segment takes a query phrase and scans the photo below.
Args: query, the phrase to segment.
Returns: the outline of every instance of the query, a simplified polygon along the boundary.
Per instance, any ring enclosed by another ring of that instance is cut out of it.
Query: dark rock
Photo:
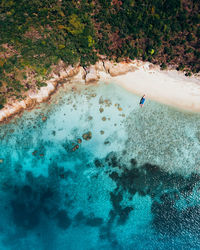
[[[92,132],[90,131],[88,132],[83,134],[82,137],[84,140],[90,140],[92,137]]]
[[[70,226],[71,222],[70,218],[68,216],[66,211],[65,210],[61,210],[57,213],[56,217],[57,221],[57,224],[60,228],[65,229],[66,229]]]

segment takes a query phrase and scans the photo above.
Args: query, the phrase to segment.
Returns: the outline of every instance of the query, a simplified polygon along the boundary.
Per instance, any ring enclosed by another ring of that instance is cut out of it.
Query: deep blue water
[[[14,120],[9,124],[1,126],[0,137],[0,160],[0,249],[40,250],[117,249],[200,249],[200,115],[196,114],[185,113],[148,100],[142,110],[138,104],[140,98],[129,93],[117,86],[103,84],[98,87],[91,87],[78,93],[65,93],[63,88],[52,100],[52,104],[42,104],[39,109],[24,113],[22,117]],[[84,140],[82,135],[91,131],[89,140]],[[75,145],[80,145],[77,150],[73,151]],[[46,121],[41,120],[43,116],[47,117]]]

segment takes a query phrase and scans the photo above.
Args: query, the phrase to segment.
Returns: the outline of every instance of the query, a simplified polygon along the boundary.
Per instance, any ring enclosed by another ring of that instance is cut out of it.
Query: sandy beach
[[[103,77],[104,81],[108,82],[116,83],[128,90],[140,96],[146,94],[146,98],[154,100],[167,105],[173,106],[180,109],[185,110],[196,112],[200,112],[200,79],[194,76],[190,77],[186,77],[183,72],[179,72],[175,70],[160,70],[158,66],[153,65],[149,63],[144,63],[140,62],[138,66],[134,72],[129,72],[123,75],[115,76],[114,77],[106,76]]]

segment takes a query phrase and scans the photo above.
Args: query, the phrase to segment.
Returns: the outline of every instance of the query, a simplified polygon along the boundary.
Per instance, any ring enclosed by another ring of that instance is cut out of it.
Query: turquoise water
[[[14,120],[9,124],[1,126],[0,136],[1,140],[0,165],[0,211],[1,215],[0,232],[0,249],[40,250],[85,249],[200,249],[200,190],[200,115],[182,112],[148,100],[142,109],[138,106],[139,98],[115,85],[101,85],[97,87],[89,87],[79,93],[64,93],[64,88],[54,97],[51,104],[42,104],[39,109],[24,113],[22,117]],[[83,139],[83,134],[90,132],[88,141]],[[73,151],[75,145],[79,145],[78,149]],[[43,122],[42,117],[48,118]]]

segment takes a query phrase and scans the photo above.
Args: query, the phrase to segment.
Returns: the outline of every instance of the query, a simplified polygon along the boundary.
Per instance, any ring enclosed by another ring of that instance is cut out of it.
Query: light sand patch
[[[134,72],[130,72],[124,75],[113,77],[106,82],[116,83],[128,90],[140,96],[145,94],[147,99],[151,99],[159,102],[165,104],[191,111],[200,112],[200,79],[192,77],[190,78],[186,77],[183,73],[175,71],[176,70],[164,71],[160,70],[158,67],[150,70],[147,62],[145,65]]]

